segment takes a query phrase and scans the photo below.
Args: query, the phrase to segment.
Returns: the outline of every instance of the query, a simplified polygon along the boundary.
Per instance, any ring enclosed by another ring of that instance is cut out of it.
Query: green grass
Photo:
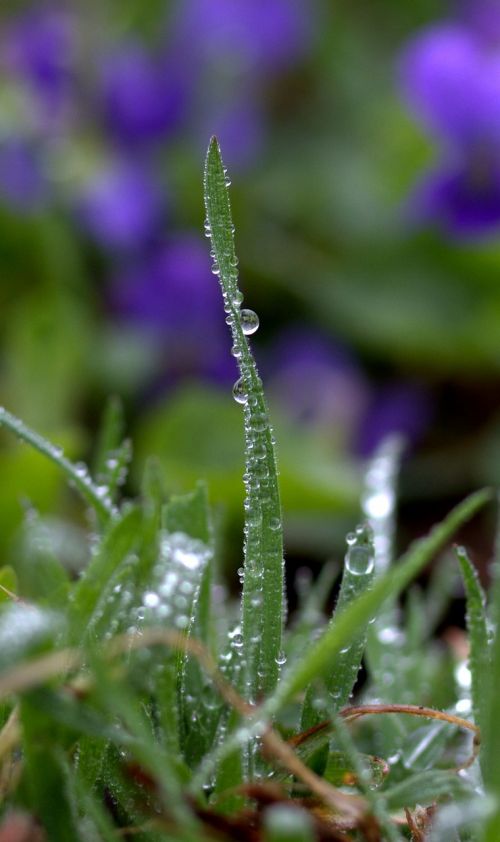
[[[397,599],[470,518],[493,497],[488,489],[469,496],[395,561],[392,546],[400,443],[387,441],[369,467],[361,507],[366,521],[348,538],[339,594],[331,619],[324,613],[338,568],[326,564],[317,582],[301,593],[297,613],[285,624],[283,538],[276,455],[266,400],[248,340],[257,322],[242,305],[227,180],[217,140],[211,139],[205,168],[206,227],[240,375],[233,394],[241,406],[246,490],[241,600],[213,604],[214,587],[220,588],[219,540],[209,505],[209,489],[201,482],[186,495],[166,496],[157,462],[148,462],[137,500],[121,494],[131,454],[118,401],[110,401],[97,437],[92,469],[71,463],[62,452],[4,409],[0,413],[0,425],[56,463],[81,498],[90,529],[86,564],[77,576],[67,570],[50,540],[50,524],[28,512],[24,549],[0,570],[0,784],[5,835],[20,813],[49,840],[117,840],[131,834],[141,842],[212,840],[215,826],[219,838],[312,842],[318,838],[390,841],[425,838],[496,842],[500,837],[500,809],[495,798],[500,790],[499,712],[500,640],[496,632],[500,584],[496,578],[488,604],[465,548],[456,550],[467,599],[471,688],[454,681],[454,656],[433,638],[433,626],[449,596],[449,574],[435,574],[427,593],[412,588],[403,615]],[[436,806],[433,829],[419,806]],[[367,671],[363,687],[356,682],[362,661]],[[42,523],[49,538],[43,543],[35,536]],[[481,726],[482,740],[470,745],[477,724]]]

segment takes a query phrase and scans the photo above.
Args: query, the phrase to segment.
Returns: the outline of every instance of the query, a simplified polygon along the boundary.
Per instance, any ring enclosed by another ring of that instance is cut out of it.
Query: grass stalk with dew
[[[217,139],[212,137],[207,154],[204,179],[206,218],[205,230],[212,243],[213,271],[219,278],[225,310],[233,341],[232,352],[238,364],[240,376],[233,389],[234,398],[243,407],[245,438],[245,536],[241,626],[242,690],[246,699],[257,702],[275,690],[283,657],[282,651],[284,574],[281,511],[273,436],[261,381],[247,339],[258,329],[258,318],[252,310],[241,308],[243,298],[238,286],[238,263],[235,252],[233,223],[229,198],[229,185]]]
[[[327,564],[300,604],[290,629],[284,628],[283,541],[274,443],[262,386],[247,339],[259,326],[255,312],[242,308],[227,180],[217,140],[211,140],[204,170],[206,225],[240,375],[232,393],[243,410],[245,438],[245,523],[242,603],[227,605],[227,617],[215,616],[214,583],[221,588],[207,490],[202,483],[183,495],[167,495],[157,461],[148,461],[137,500],[123,499],[122,488],[131,454],[119,401],[112,400],[106,408],[91,473],[3,409],[0,424],[57,464],[88,506],[90,528],[86,564],[74,577],[45,540],[41,551],[37,529],[51,530],[42,513],[30,511],[24,530],[29,539],[0,571],[0,794],[7,810],[0,817],[0,836],[11,839],[17,810],[24,812],[41,842],[112,840],[130,834],[144,842],[210,842],[216,836],[225,842],[246,839],[267,842],[316,842],[320,839],[391,842],[401,839],[468,842],[499,842],[500,812],[495,796],[500,790],[500,636],[490,634],[500,615],[500,576],[494,582],[489,608],[465,550],[457,550],[466,590],[473,706],[470,720],[458,717],[454,701],[420,703],[419,674],[436,664],[430,640],[422,631],[425,597],[417,590],[406,600],[406,625],[396,599],[454,533],[492,497],[488,489],[471,495],[396,561],[392,543],[400,446],[395,440],[384,443],[369,467],[361,507],[365,522],[349,537],[339,598],[330,622],[324,608],[338,568]],[[403,662],[413,658],[417,677],[391,685],[399,698],[377,700],[378,674],[388,657],[405,677]],[[434,579],[428,594],[435,623],[450,594],[449,576]],[[345,707],[364,657],[367,675],[365,688],[352,706]],[[424,758],[427,768],[397,760],[407,750]],[[472,751],[464,755],[459,730],[473,735]],[[410,725],[383,729],[372,720],[400,722],[404,718]],[[412,644],[399,650],[391,638],[400,635]],[[481,767],[477,764],[479,722],[482,726]],[[435,803],[439,805],[433,829],[429,822]]]

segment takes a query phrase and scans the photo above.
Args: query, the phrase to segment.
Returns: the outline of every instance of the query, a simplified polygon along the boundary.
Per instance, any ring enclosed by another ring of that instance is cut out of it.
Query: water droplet
[[[281,526],[281,522],[280,518],[276,517],[272,517],[274,518],[271,518],[269,524],[269,528],[273,531],[277,531],[279,530]]]
[[[158,606],[160,602],[160,598],[157,593],[153,592],[147,592],[144,597],[144,605],[147,607],[154,607]]]
[[[251,335],[255,333],[258,329],[259,325],[259,319],[257,315],[253,310],[249,309],[242,309],[240,316],[242,330],[245,335]]]
[[[350,573],[357,575],[365,575],[372,572],[374,565],[373,551],[367,547],[352,546],[346,555],[345,564]]]
[[[275,659],[276,664],[280,665],[280,666],[285,664],[287,659],[286,653],[282,650],[281,649]]]
[[[245,387],[244,381],[241,376],[235,383],[232,390],[233,396],[236,402],[243,405],[247,402],[248,398],[248,394]]]

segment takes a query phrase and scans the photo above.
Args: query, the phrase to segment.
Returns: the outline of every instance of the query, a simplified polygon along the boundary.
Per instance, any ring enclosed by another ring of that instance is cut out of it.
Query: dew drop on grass
[[[345,559],[345,565],[347,570],[353,575],[368,575],[373,571],[374,565],[373,534],[371,528],[367,523],[357,527],[354,533],[349,533],[346,538],[348,547]]]
[[[245,388],[244,382],[241,376],[235,383],[232,390],[233,396],[236,402],[242,405],[246,404],[248,400],[248,394]]]
[[[244,334],[248,336],[254,334],[258,330],[259,324],[259,317],[253,310],[249,309],[241,309],[240,319],[241,327]]]

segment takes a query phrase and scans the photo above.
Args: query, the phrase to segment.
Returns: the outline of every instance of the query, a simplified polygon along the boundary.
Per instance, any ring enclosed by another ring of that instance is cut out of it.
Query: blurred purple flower
[[[285,409],[288,416],[300,423],[332,429],[338,427],[349,434],[364,410],[369,396],[366,381],[356,362],[348,351],[314,332],[302,327],[296,327],[285,331],[271,350],[271,362],[268,382],[269,390]]]
[[[55,116],[60,110],[66,98],[72,78],[72,64],[76,48],[74,23],[67,11],[50,4],[42,4],[42,8],[32,8],[14,20],[5,33],[3,39],[3,47],[4,59],[8,70],[24,80],[31,88],[50,116]]]
[[[134,265],[116,277],[110,291],[110,305],[115,314],[126,322],[155,336],[164,349],[169,373],[175,375],[199,374],[224,382],[232,382],[236,375],[235,363],[228,352],[229,337],[221,307],[219,287],[211,272],[204,241],[190,234],[182,234],[174,241],[137,260]]]
[[[175,26],[176,38],[181,40],[191,49],[192,55],[210,63],[219,61],[227,66],[229,60],[237,70],[257,72],[264,75],[271,70],[282,70],[301,57],[309,45],[314,17],[310,2],[303,0],[183,0],[179,17]]]
[[[185,74],[181,75],[179,66],[172,61],[155,59],[139,42],[131,42],[123,45],[106,59],[102,73],[102,95],[105,118],[110,131],[121,141],[128,144],[135,144],[153,141],[163,137],[177,126],[184,109],[186,93]]]
[[[437,140],[442,149],[443,163],[418,187],[412,199],[414,209],[419,216],[442,224],[448,231],[460,235],[486,234],[500,227],[500,43],[494,46],[484,38],[480,27],[451,22],[434,26],[413,40],[403,54],[401,64],[401,85],[407,101],[417,118]],[[500,11],[497,6],[498,23],[500,24]]]
[[[203,127],[198,134],[204,138],[213,135],[217,136],[224,151],[224,158],[230,169],[237,170],[243,169],[254,161],[262,147],[264,132],[264,118],[262,112],[252,92],[248,92],[237,99],[231,97],[209,109],[207,116],[203,118]]]
[[[118,161],[98,172],[84,190],[79,202],[77,212],[80,219],[91,236],[100,244],[108,248],[137,249],[141,247],[154,237],[158,230],[162,216],[163,204],[162,191],[148,170],[141,165],[130,161]]]
[[[26,213],[35,211],[42,205],[46,195],[47,187],[39,161],[31,145],[25,140],[21,138],[10,138],[0,143],[0,200],[14,210]]]
[[[389,435],[395,433],[401,434],[410,446],[417,443],[429,425],[431,414],[431,407],[429,395],[421,386],[407,382],[391,383],[383,387],[375,394],[360,424],[356,445],[357,452],[363,457],[367,457],[373,454],[379,444]]]

